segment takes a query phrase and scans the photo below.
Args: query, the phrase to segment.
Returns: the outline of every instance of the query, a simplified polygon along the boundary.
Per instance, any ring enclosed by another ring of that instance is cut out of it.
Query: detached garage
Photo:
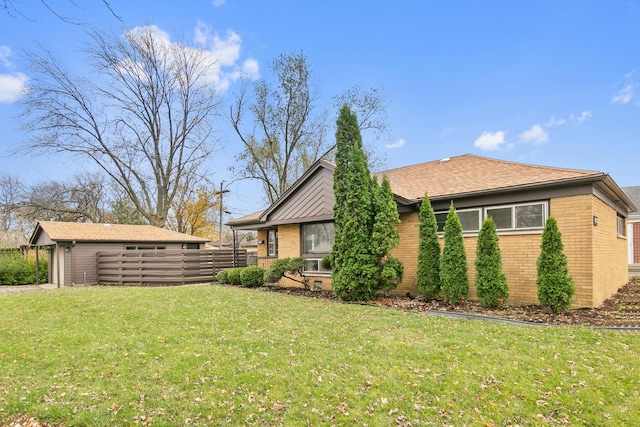
[[[29,244],[36,249],[38,256],[41,249],[48,248],[49,282],[61,286],[69,286],[95,284],[98,282],[97,264],[97,253],[107,251],[151,250],[156,251],[195,249],[203,249],[208,239],[188,235],[149,225],[98,224],[90,223],[55,222],[42,221],[38,223],[30,239]]]

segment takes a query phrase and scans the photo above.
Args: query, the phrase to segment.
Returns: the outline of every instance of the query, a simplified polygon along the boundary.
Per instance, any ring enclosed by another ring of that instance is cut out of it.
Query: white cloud
[[[224,36],[220,36],[212,31],[212,27],[201,21],[197,21],[193,40],[196,47],[191,49],[197,49],[208,56],[207,61],[214,65],[208,66],[206,78],[213,83],[216,89],[221,92],[226,91],[234,80],[244,77],[254,79],[259,77],[259,65],[255,59],[249,58],[240,62],[242,39],[238,34],[228,30]],[[135,37],[138,33],[151,32],[159,46],[170,47],[176,43],[171,41],[169,34],[155,25],[136,27],[124,34]],[[125,67],[132,72],[136,72],[136,64],[126,64]]]
[[[18,100],[27,90],[26,85],[29,79],[25,74],[19,73],[14,74],[0,74],[0,103],[12,103]]]
[[[615,104],[628,104],[632,100],[633,96],[634,84],[627,84],[624,88],[620,90],[617,94],[612,97],[611,102]]]
[[[628,104],[632,100],[634,96],[634,92],[636,84],[633,80],[634,71],[631,71],[624,76],[621,83],[623,87],[612,97],[611,102],[615,104]]]
[[[485,131],[474,142],[474,146],[483,150],[490,151],[496,150],[501,146],[506,143],[505,138],[505,131],[498,131],[494,133]]]
[[[212,3],[213,6],[218,7],[219,7],[225,4],[226,2],[226,0],[213,0]]]
[[[211,71],[211,77],[215,80],[218,90],[225,91],[230,85],[234,81],[240,78],[246,78],[255,79],[259,77],[259,66],[258,61],[252,58],[245,59],[241,64],[239,64],[242,41],[241,37],[233,31],[227,31],[225,36],[221,37],[213,32],[212,27],[201,21],[198,21],[194,30],[194,42],[200,47],[208,52],[211,56],[215,66]]]
[[[388,149],[395,149],[403,147],[406,143],[407,142],[403,139],[399,139],[397,142],[389,144],[387,144],[384,146]]]
[[[572,114],[570,117],[572,121],[573,120],[576,121],[578,125],[581,125],[587,119],[592,117],[592,113],[590,112],[584,111],[578,116]]]
[[[536,124],[529,129],[525,131],[519,135],[520,140],[526,142],[532,142],[538,145],[542,144],[548,141],[548,134],[540,125]]]
[[[2,63],[4,67],[8,68],[12,66],[13,65],[9,59],[8,59],[11,54],[11,50],[8,46],[4,45],[0,45],[0,63]]]
[[[567,120],[562,118],[558,119],[552,116],[552,118],[543,126],[548,127],[561,126],[567,123]]]

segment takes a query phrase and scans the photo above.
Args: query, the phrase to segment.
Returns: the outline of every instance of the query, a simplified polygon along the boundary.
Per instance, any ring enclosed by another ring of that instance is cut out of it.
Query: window
[[[617,217],[617,232],[618,236],[626,236],[625,218],[619,215]]]
[[[334,240],[335,223],[331,222],[326,223],[316,223],[304,224],[302,225],[303,247],[303,254],[330,254]]]
[[[125,249],[128,250],[164,250],[167,248],[164,246],[126,246]]]
[[[277,256],[277,251],[278,247],[277,242],[278,236],[277,229],[269,229],[267,233],[267,256],[273,257]]]
[[[183,250],[184,249],[190,250],[193,249],[200,249],[200,244],[198,243],[186,243],[182,245]]]
[[[459,210],[455,209],[462,227],[463,232],[468,232],[479,231],[480,227],[480,209],[467,209]],[[444,232],[444,227],[446,223],[448,212],[439,212],[435,214],[438,232]]]
[[[331,253],[332,248],[334,241],[335,224],[332,222],[325,222],[321,223],[316,223],[302,224],[301,228],[302,242],[302,254],[305,259],[304,272],[330,273],[330,270],[324,269],[321,263],[321,259],[325,256]]]
[[[547,202],[538,202],[536,203],[491,207],[485,209],[485,217],[492,217],[498,230],[517,230],[526,229],[543,228],[547,217]]]

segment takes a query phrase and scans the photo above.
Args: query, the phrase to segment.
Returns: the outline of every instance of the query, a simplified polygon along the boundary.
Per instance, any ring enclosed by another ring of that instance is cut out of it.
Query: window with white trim
[[[321,262],[322,258],[330,254],[334,242],[335,222],[323,222],[319,223],[309,223],[301,225],[302,249],[302,255],[305,259],[304,272],[330,273],[330,270],[324,269]]]
[[[544,227],[547,216],[548,206],[547,202],[538,202],[534,203],[530,203],[496,206],[485,208],[485,218],[492,217],[496,225],[497,230],[516,230],[539,229]]]
[[[617,232],[618,236],[622,236],[622,237],[626,236],[625,218],[618,214],[617,219]]]
[[[278,234],[277,229],[267,229],[267,256],[272,257],[276,257],[278,249]]]
[[[481,225],[481,211],[478,207],[473,209],[466,209],[456,210],[463,232],[479,232]],[[439,233],[444,232],[448,211],[444,211],[435,213],[436,221]]]

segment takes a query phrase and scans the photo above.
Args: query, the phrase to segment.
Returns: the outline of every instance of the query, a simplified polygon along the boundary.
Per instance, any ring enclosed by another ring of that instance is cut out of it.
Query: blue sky
[[[326,0],[321,2],[228,0],[173,2],[110,0],[113,10],[124,19],[120,24],[99,0],[85,0],[81,9],[67,0],[49,0],[49,5],[62,15],[93,25],[127,29],[153,24],[174,40],[187,40],[215,52],[221,60],[220,86],[229,98],[236,88],[240,70],[257,76],[268,71],[268,62],[279,54],[304,51],[315,74],[314,78],[325,101],[357,84],[383,88],[389,103],[391,140],[378,142],[390,168],[469,153],[519,162],[608,172],[621,187],[640,185],[638,150],[640,127],[640,1],[343,1]],[[20,86],[30,81],[23,52],[40,43],[55,51],[71,67],[81,72],[84,68],[79,52],[88,26],[65,24],[38,2],[15,2],[25,17],[0,14],[0,171],[30,181],[53,180],[81,167],[75,158],[7,158],[5,150],[29,138],[15,127]],[[225,171],[240,146],[227,124],[220,123],[220,136],[226,145],[209,164],[214,182],[233,179]],[[265,207],[257,187],[236,182],[230,186],[230,211],[242,215]]]

